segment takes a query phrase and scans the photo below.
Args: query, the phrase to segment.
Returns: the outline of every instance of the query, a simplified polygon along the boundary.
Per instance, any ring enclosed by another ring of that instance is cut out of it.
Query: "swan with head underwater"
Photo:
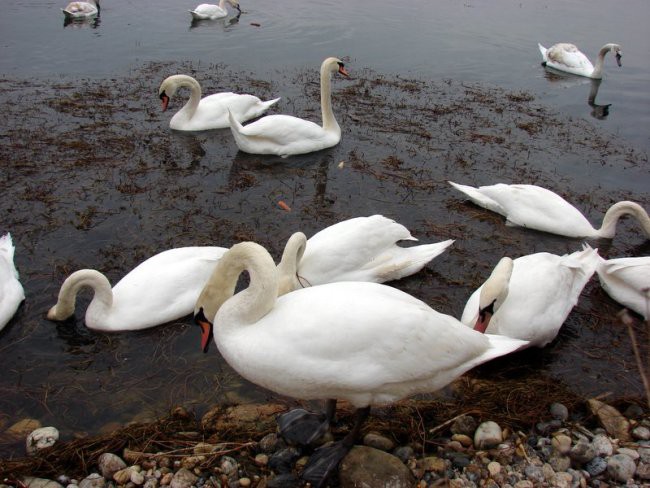
[[[213,270],[216,263],[227,249],[221,247],[198,246],[175,248],[159,253],[142,262],[119,281],[112,289],[109,281],[101,272],[91,269],[82,269],[71,274],[64,282],[60,289],[57,302],[47,313],[48,320],[64,321],[74,314],[77,293],[84,287],[93,288],[94,294],[85,314],[86,326],[91,329],[108,332],[139,330],[163,324],[180,318],[191,313],[197,298]]]
[[[99,0],[89,0],[87,1],[77,1],[71,2],[63,9],[61,9],[64,15],[68,19],[84,19],[93,17],[98,15],[100,10],[100,5]]]
[[[348,78],[349,76],[342,61],[331,56],[323,61],[320,71],[322,126],[310,121],[292,116],[280,114],[266,116],[252,123],[245,126],[238,122],[233,114],[229,114],[230,127],[237,145],[241,151],[253,154],[272,154],[284,157],[317,151],[334,146],[340,142],[341,136],[341,130],[333,114],[331,96],[331,74],[337,72]]]
[[[14,263],[14,257],[15,249],[9,232],[0,238],[0,330],[2,330],[15,314],[19,306],[25,298],[24,290],[19,280],[19,275]]]
[[[632,215],[639,223],[646,237],[650,239],[650,218],[644,208],[635,202],[627,201],[617,202],[607,210],[600,228],[595,229],[582,213],[572,205],[554,192],[540,186],[524,184],[498,184],[476,187],[450,182],[452,186],[463,193],[475,204],[505,216],[509,225],[515,225],[569,237],[605,238],[610,239],[614,238],[618,220],[625,215]]]
[[[603,289],[616,301],[639,314],[646,320],[650,320],[650,256],[642,256],[640,257],[627,257],[611,259],[602,259],[596,271]]]
[[[367,217],[358,217],[341,221],[318,232],[308,240],[303,232],[296,232],[288,240],[278,267],[281,278],[279,295],[304,287],[339,281],[362,281],[380,283],[400,279],[418,272],[430,261],[446,250],[455,241],[447,240],[436,243],[405,247],[397,246],[398,241],[417,241],[406,227],[382,215],[375,215]]]
[[[238,0],[220,0],[219,4],[200,4],[193,10],[189,10],[193,20],[214,20],[220,18],[226,17],[228,12],[227,13],[226,3],[228,3],[241,14],[241,9]]]
[[[605,44],[599,51],[595,67],[591,62],[575,45],[567,43],[558,43],[547,49],[539,43],[538,46],[543,58],[543,65],[554,69],[576,75],[583,76],[594,79],[601,79],[605,56],[608,52],[613,51],[618,65],[620,68],[622,55],[620,45],[612,43]]]
[[[486,282],[472,294],[466,304],[461,318],[461,322],[477,331],[503,335],[528,341],[530,346],[543,347],[555,338],[570,312],[576,304],[582,291],[602,259],[595,250],[585,244],[584,250],[561,256],[545,252],[531,254],[514,259],[507,257],[501,259]]]
[[[207,350],[211,334],[223,358],[244,378],[276,393],[304,400],[328,400],[328,414],[323,428],[316,429],[315,436],[325,431],[334,412],[336,399],[345,399],[357,408],[355,427],[342,441],[320,448],[311,456],[302,476],[316,486],[321,486],[353,444],[372,405],[392,403],[419,392],[435,391],[445,386],[473,367],[524,347],[527,342],[507,337],[480,333],[466,327],[453,317],[439,313],[421,301],[393,287],[369,282],[339,282],[301,289],[278,297],[279,273],[269,253],[258,244],[246,242],[235,245],[223,255],[196,302],[195,319],[202,329],[202,349]],[[248,287],[234,295],[239,275],[246,270],[250,279]]]
[[[264,101],[253,95],[224,92],[213,94],[201,98],[201,87],[197,80],[187,74],[178,74],[167,77],[161,84],[159,88],[159,97],[162,102],[162,111],[166,110],[170,100],[176,93],[179,88],[186,87],[190,89],[190,97],[186,104],[170,119],[170,129],[186,131],[198,131],[225,128],[229,127],[228,110],[232,111],[232,116],[239,121],[246,121],[260,116],[281,99],[280,98]]]

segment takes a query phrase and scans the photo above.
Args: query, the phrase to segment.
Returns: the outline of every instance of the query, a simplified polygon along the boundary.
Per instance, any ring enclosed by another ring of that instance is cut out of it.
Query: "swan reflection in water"
[[[555,84],[559,87],[566,88],[570,88],[576,86],[589,84],[590,88],[587,100],[588,105],[591,109],[590,115],[599,120],[605,119],[609,114],[609,108],[612,104],[597,104],[596,100],[602,79],[591,79],[573,76],[564,74],[551,68],[547,68],[544,75],[547,80]]]
[[[192,18],[191,23],[189,29],[191,30],[196,28],[202,25],[208,25],[213,24],[218,22],[223,23],[224,27],[227,28],[238,23],[241,15],[241,11],[238,11],[236,15],[231,17],[212,19],[200,19]]]

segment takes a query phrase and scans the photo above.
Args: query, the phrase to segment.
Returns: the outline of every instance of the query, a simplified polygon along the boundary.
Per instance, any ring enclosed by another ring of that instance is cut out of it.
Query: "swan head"
[[[294,290],[301,286],[300,279],[298,275],[298,265],[305,251],[307,243],[307,239],[304,233],[300,232],[296,232],[290,237],[285,246],[281,260],[277,267],[279,273],[278,296],[281,296]]]
[[[211,321],[206,318],[202,306],[194,316],[194,320],[197,325],[201,328],[201,350],[206,353],[213,338],[213,325]]]
[[[241,13],[240,5],[238,0],[227,0],[230,5]]]
[[[339,59],[335,57],[329,57],[324,60],[321,66],[321,70],[331,72],[337,72],[349,79],[349,75],[345,68],[345,64]]]
[[[173,75],[166,78],[161,84],[159,88],[159,97],[162,102],[162,111],[165,111],[167,108],[170,100],[176,93],[176,92],[180,86],[181,78],[185,78],[187,75],[183,76],[179,75]]]
[[[513,268],[513,260],[508,257],[503,257],[496,266],[482,287],[480,295],[478,317],[474,326],[474,330],[481,332],[485,332],[493,315],[497,312],[498,308],[502,305],[506,298],[508,293],[508,287]]]
[[[616,44],[613,44],[613,48],[612,49],[615,54],[615,58],[618,66],[621,67],[622,65],[621,61],[622,55],[622,51],[620,46]]]

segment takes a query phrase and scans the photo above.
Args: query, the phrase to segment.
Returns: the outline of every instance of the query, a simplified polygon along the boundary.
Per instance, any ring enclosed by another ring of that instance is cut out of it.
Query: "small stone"
[[[650,448],[645,447],[647,448],[639,448],[638,451],[637,451],[640,457],[640,461],[642,462],[649,463],[650,465]]]
[[[534,486],[532,482],[528,480],[520,480],[515,483],[514,488],[533,488]]]
[[[644,409],[638,405],[636,404],[630,404],[626,410],[625,409],[624,415],[628,418],[637,420],[642,418],[645,414]]]
[[[98,460],[98,464],[99,470],[103,477],[110,480],[116,472],[126,468],[127,466],[124,460],[123,460],[118,456],[112,453],[105,453],[100,456]]]
[[[96,473],[91,473],[91,474],[79,482],[78,488],[104,488],[106,485],[106,480],[100,474]]]
[[[29,435],[29,433],[43,426],[38,420],[26,418],[15,423],[11,426],[5,431],[5,435],[13,439],[22,439]]]
[[[460,443],[464,448],[472,447],[473,443],[473,441],[471,437],[464,434],[455,434],[450,438],[454,441],[456,441]]]
[[[400,446],[394,449],[393,454],[394,455],[399,458],[402,462],[406,463],[410,459],[415,457],[414,449],[410,446]]]
[[[610,457],[607,461],[607,471],[611,478],[620,482],[625,482],[628,480],[633,478],[636,468],[634,461],[624,454],[617,454]]]
[[[497,462],[493,461],[489,463],[488,462],[487,468],[489,473],[491,477],[494,477],[498,475],[501,471],[501,464]]]
[[[562,434],[558,434],[552,438],[552,446],[559,454],[564,455],[570,452],[572,444],[572,440],[569,436]]]
[[[527,478],[535,483],[542,483],[545,479],[543,471],[541,466],[538,466],[530,464],[525,467],[524,472]]]
[[[597,434],[592,440],[591,444],[597,456],[606,457],[613,455],[613,448],[612,444],[610,440],[607,435],[601,434]]]
[[[429,456],[417,461],[417,466],[426,472],[433,472],[437,474],[442,474],[447,470],[447,465],[444,459],[434,456]]]
[[[38,451],[53,446],[59,438],[59,431],[54,427],[41,427],[31,432],[26,439],[26,450],[28,455],[33,455]]]
[[[595,457],[585,465],[584,468],[592,478],[593,477],[597,476],[604,472],[607,468],[607,461],[603,458],[599,457]]]
[[[598,400],[592,398],[587,402],[593,414],[597,416],[601,424],[605,429],[608,434],[614,438],[618,439],[622,442],[628,442],[632,440],[629,431],[629,421],[624,417],[620,413],[617,409]]]
[[[295,475],[291,473],[287,473],[285,474],[281,474],[275,477],[268,480],[266,484],[267,488],[294,488],[300,485],[299,481]]]
[[[567,407],[564,405],[558,402],[551,404],[550,409],[550,413],[553,418],[557,420],[564,421],[568,420],[569,413]]]
[[[569,473],[563,472],[557,472],[553,478],[551,483],[554,488],[571,488],[573,480],[573,477]]]
[[[115,472],[112,477],[112,478],[117,484],[122,485],[123,485],[129,482],[131,477],[131,471],[132,471],[131,467],[128,467]]]
[[[370,447],[384,451],[391,451],[394,447],[394,443],[392,440],[373,432],[370,432],[364,436],[363,440],[363,444]]]
[[[202,442],[198,442],[194,447],[192,452],[196,455],[201,455],[210,454],[219,451],[219,446],[212,444]]]
[[[190,471],[184,468],[182,468],[174,474],[170,484],[171,488],[189,488],[197,482],[198,477]]]
[[[410,488],[415,486],[416,481],[408,468],[396,457],[383,451],[363,446],[354,446],[341,462],[339,469],[340,483],[342,487],[361,486],[375,487],[380,486],[386,486],[385,481],[390,479],[390,486],[394,488]]]
[[[239,486],[243,488],[247,488],[251,486],[251,481],[250,479],[246,477],[243,477],[238,480],[239,484]]]
[[[276,452],[270,457],[268,465],[275,473],[280,474],[291,472],[293,464],[300,456],[300,452],[294,447],[289,447]]]
[[[58,482],[47,479],[35,477],[26,476],[19,481],[27,488],[64,488]],[[7,484],[3,486],[8,486]]]
[[[548,460],[548,464],[557,472],[563,472],[571,467],[571,461],[569,457],[555,454],[551,456]]]
[[[263,437],[259,442],[259,446],[260,450],[264,453],[270,454],[278,450],[278,445],[282,442],[276,433],[272,433]]]
[[[157,478],[147,478],[143,486],[143,488],[158,488],[158,483],[159,483]]]
[[[583,464],[589,462],[596,457],[595,451],[591,444],[583,439],[580,439],[571,449],[569,453],[570,458],[577,462],[579,464]]]
[[[624,454],[630,457],[635,462],[639,460],[640,456],[638,452],[636,450],[628,448],[620,448],[618,449],[617,450],[617,454]]]
[[[479,425],[474,435],[474,446],[478,449],[489,449],[496,446],[502,442],[502,429],[496,422],[490,421],[486,421]]]
[[[135,470],[132,470],[131,474],[130,479],[131,482],[138,486],[142,485],[144,483],[145,479],[144,475],[140,472]]]
[[[555,475],[555,471],[553,467],[548,463],[544,463],[542,467],[542,470],[544,477],[545,480],[548,481],[552,480]]]
[[[163,474],[160,480],[160,485],[162,486],[166,486],[171,484],[174,474],[175,473],[170,472]]]
[[[632,435],[635,439],[640,440],[650,440],[650,431],[647,427],[641,426],[636,426],[632,431]]]
[[[461,452],[465,451],[465,449],[461,443],[457,441],[453,440],[447,443],[446,448],[457,452]]]
[[[254,459],[254,463],[258,466],[264,466],[268,465],[269,460],[269,456],[266,454],[257,454]]]
[[[473,436],[476,430],[477,426],[477,422],[475,418],[471,416],[467,415],[461,415],[451,424],[450,430],[452,434],[462,434],[470,436]]]
[[[229,456],[222,456],[219,463],[219,467],[222,473],[229,477],[229,478],[237,474],[238,466],[237,461],[233,458]]]
[[[650,464],[645,463],[641,462],[642,463],[639,463],[636,469],[636,475],[640,478],[644,480],[646,480],[650,479]]]

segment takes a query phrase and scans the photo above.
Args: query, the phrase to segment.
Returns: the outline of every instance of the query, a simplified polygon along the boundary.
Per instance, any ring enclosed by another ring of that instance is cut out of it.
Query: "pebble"
[[[562,434],[558,434],[552,438],[552,445],[555,450],[562,455],[569,453],[571,449],[572,444],[572,440],[569,436]]]
[[[610,457],[607,461],[607,473],[615,480],[621,482],[625,482],[628,480],[633,478],[636,468],[634,461],[624,454],[617,454]]]
[[[59,431],[54,427],[41,427],[31,432],[26,439],[26,451],[28,455],[32,455],[40,450],[53,446],[59,438]]]
[[[501,471],[501,464],[497,462],[493,461],[489,463],[488,462],[487,468],[489,473],[492,478],[496,477]]]
[[[607,457],[613,455],[613,447],[611,442],[609,438],[604,434],[598,434],[592,439],[591,445],[595,452],[596,456]]]
[[[474,417],[467,415],[461,415],[451,424],[450,430],[452,434],[462,434],[470,436],[473,436],[476,430],[478,425],[476,420]]]
[[[591,477],[597,476],[604,472],[607,468],[607,462],[604,458],[600,457],[595,457],[584,466],[586,471],[588,472]]]
[[[127,466],[124,460],[118,456],[112,453],[105,453],[100,456],[98,460],[98,464],[99,470],[103,477],[107,479],[112,479],[114,474],[118,471],[126,468]]]
[[[474,434],[474,446],[478,449],[488,449],[497,446],[502,440],[502,429],[496,422],[490,421],[486,421],[479,425]]]
[[[553,418],[554,419],[562,421],[567,421],[569,414],[567,407],[561,403],[555,403],[551,404],[550,409],[550,413]]]
[[[641,426],[636,426],[632,431],[632,435],[635,439],[640,440],[650,440],[650,431],[647,427]]]
[[[390,439],[377,433],[371,432],[364,436],[363,440],[363,444],[370,447],[384,451],[391,451],[395,446],[394,442]]]

